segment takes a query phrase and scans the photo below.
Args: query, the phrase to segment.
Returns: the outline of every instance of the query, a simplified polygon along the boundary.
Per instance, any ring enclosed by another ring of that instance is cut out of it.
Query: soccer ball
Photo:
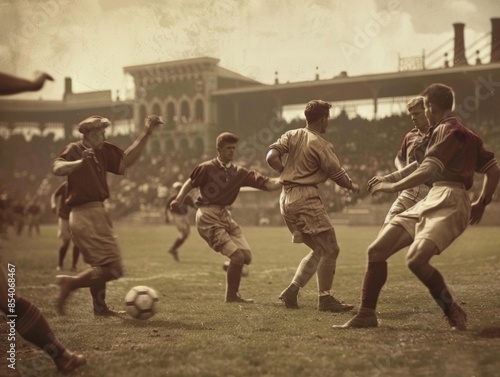
[[[134,318],[144,320],[149,318],[153,316],[157,311],[158,296],[156,292],[151,288],[146,286],[136,286],[131,289],[126,295],[125,300],[126,310],[129,315]]]
[[[244,265],[242,271],[242,277],[247,277],[249,274],[249,269],[247,265]],[[224,271],[227,271],[228,267],[229,267],[230,261],[225,261],[222,266]]]

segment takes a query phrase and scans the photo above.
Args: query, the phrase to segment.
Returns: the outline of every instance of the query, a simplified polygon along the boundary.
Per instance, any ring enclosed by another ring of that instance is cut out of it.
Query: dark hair
[[[218,149],[224,146],[225,144],[236,143],[239,141],[239,137],[235,134],[228,132],[224,132],[220,134],[219,134],[216,139],[216,148]]]
[[[442,110],[451,110],[453,106],[454,100],[454,92],[452,88],[444,84],[436,83],[428,86],[421,94],[422,96],[427,97],[427,102],[432,104],[436,106]]]
[[[317,121],[323,117],[329,115],[329,109],[333,106],[327,102],[320,100],[313,100],[308,102],[304,112],[306,119],[308,123],[313,123]]]
[[[407,104],[407,110],[410,111],[415,108],[418,107],[424,108],[424,97],[420,96],[419,96],[412,98]]]

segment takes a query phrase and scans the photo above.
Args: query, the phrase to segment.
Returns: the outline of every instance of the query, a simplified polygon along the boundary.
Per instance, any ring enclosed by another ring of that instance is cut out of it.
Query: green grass
[[[158,291],[160,308],[154,317],[144,322],[129,318],[94,319],[88,290],[79,290],[70,299],[66,316],[58,316],[51,303],[58,291],[54,282],[58,243],[55,226],[43,226],[41,237],[11,237],[0,250],[6,260],[17,265],[17,291],[40,307],[60,339],[72,349],[86,355],[89,364],[73,373],[82,376],[323,376],[493,376],[499,373],[500,338],[489,339],[478,335],[486,327],[500,327],[500,300],[498,271],[500,264],[498,227],[471,227],[441,256],[434,258],[433,263],[443,273],[456,298],[462,301],[469,316],[469,330],[464,333],[452,333],[438,308],[424,287],[405,267],[403,251],[392,257],[389,263],[389,277],[378,305],[380,328],[365,330],[333,330],[330,325],[345,323],[353,314],[335,314],[318,312],[316,282],[312,280],[299,296],[300,310],[286,310],[277,297],[290,281],[299,262],[307,251],[306,246],[292,244],[286,228],[244,228],[244,232],[253,249],[254,261],[250,267],[250,275],[242,280],[241,294],[256,299],[255,305],[224,304],[225,275],[221,267],[225,258],[210,250],[192,228],[193,233],[180,252],[181,263],[175,263],[166,251],[175,234],[174,227],[155,225],[131,225],[116,223],[116,230],[123,253],[127,276],[108,285],[107,302],[114,307],[121,306],[127,291],[135,285],[147,285]],[[376,227],[342,227],[335,227],[341,248],[334,285],[335,296],[357,305],[365,261],[365,249],[379,231]],[[24,376],[56,376],[55,368],[45,354],[18,337],[18,364]],[[71,256],[69,251],[65,262],[69,266]],[[5,332],[5,321],[2,321],[2,337]]]

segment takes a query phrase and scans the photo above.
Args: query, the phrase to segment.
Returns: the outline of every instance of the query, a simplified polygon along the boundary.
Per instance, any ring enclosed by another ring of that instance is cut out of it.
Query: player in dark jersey
[[[467,316],[464,310],[454,299],[440,272],[430,264],[430,260],[444,251],[466,228],[468,224],[476,224],[481,220],[486,206],[489,204],[500,180],[500,169],[493,153],[484,148],[482,140],[474,133],[463,125],[451,112],[454,101],[453,89],[443,84],[432,84],[423,91],[426,116],[431,126],[430,137],[423,163],[411,174],[394,183],[389,182],[382,177],[375,177],[369,181],[368,189],[373,194],[380,192],[393,193],[431,181],[432,187],[427,196],[410,209],[397,215],[387,224],[367,250],[368,260],[361,292],[361,306],[356,316],[343,325],[333,327],[350,328],[377,327],[378,322],[375,310],[380,292],[387,279],[387,259],[402,248],[409,247],[406,257],[407,266],[427,288],[433,298],[443,311],[452,330],[465,331],[467,324]],[[483,187],[479,197],[472,205],[467,192],[473,185],[474,173],[484,174]]]
[[[395,165],[398,170],[405,168],[413,163],[421,164],[424,158],[425,151],[429,140],[429,124],[425,115],[424,102],[424,98],[419,96],[410,100],[407,105],[408,112],[415,127],[406,134],[395,159]],[[410,208],[426,196],[430,189],[429,185],[424,184],[401,191],[388,212],[384,221],[384,225],[388,223],[394,216]]]
[[[36,198],[31,199],[26,207],[26,210],[28,226],[28,235],[31,236],[32,234],[32,230],[35,229],[37,235],[40,235],[40,219],[42,212],[42,208],[39,202]]]
[[[78,130],[84,136],[82,141],[68,144],[53,163],[53,174],[60,176],[67,176],[68,185],[67,189],[68,195],[66,203],[71,209],[69,220],[73,241],[78,247],[85,262],[92,267],[75,276],[61,275],[56,277],[61,290],[57,299],[59,313],[63,313],[65,303],[71,292],[79,288],[90,287],[95,316],[113,316],[121,313],[108,308],[105,299],[107,282],[120,278],[123,274],[121,251],[115,237],[110,217],[104,206],[104,201],[110,196],[107,181],[107,172],[123,176],[126,168],[132,165],[140,156],[152,131],[162,123],[159,117],[154,115],[146,117],[144,129],[126,150],[105,141],[105,128],[111,124],[108,119],[96,115],[85,119],[79,123]]]
[[[230,262],[226,274],[226,291],[225,302],[230,303],[244,303],[253,302],[253,300],[242,298],[239,292],[243,266],[250,264],[252,257],[251,249],[241,230],[240,226],[232,219],[230,207],[238,196],[241,187],[247,186],[267,191],[280,189],[281,185],[276,178],[268,178],[255,171],[232,164],[239,136],[225,131],[216,138],[217,157],[196,166],[184,184],[176,199],[171,204],[171,208],[178,208],[192,189],[199,187],[201,191],[194,204],[198,207],[196,215],[196,223],[198,232],[213,250],[229,258]]]
[[[67,373],[71,372],[77,368],[86,364],[86,359],[83,355],[72,352],[57,338],[42,312],[33,303],[20,296],[16,290],[15,299],[15,308],[8,306],[9,300],[13,298],[9,290],[11,283],[8,278],[12,279],[9,275],[15,272],[7,261],[3,261],[0,254],[0,311],[7,315],[15,313],[16,331],[26,340],[32,343],[45,352],[51,357],[59,372],[63,373]],[[53,80],[48,74],[42,73],[33,81],[20,78],[0,72],[0,95],[5,95],[21,93],[27,91],[32,91],[39,90],[47,79]],[[16,369],[9,369],[6,371],[0,369],[0,375],[7,374],[8,371],[13,371],[13,375],[20,376]]]
[[[187,195],[181,205],[177,207],[171,208],[170,205],[177,196],[183,184],[180,182],[175,182],[172,186],[173,192],[167,199],[165,207],[165,216],[166,222],[172,222],[176,227],[180,235],[175,240],[173,244],[169,249],[169,254],[171,254],[175,261],[179,261],[178,249],[187,239],[190,233],[190,222],[188,216],[188,211],[189,207],[196,208],[193,200],[191,196]]]
[[[71,209],[66,203],[67,195],[67,182],[63,181],[51,195],[51,207],[54,213],[56,213],[58,217],[58,229],[57,236],[62,240],[62,244],[59,249],[58,256],[58,262],[57,271],[62,270],[65,257],[71,241],[71,233],[69,225],[69,216]],[[76,272],[77,270],[77,265],[79,257],[79,251],[77,245],[73,243],[73,247],[71,271]]]

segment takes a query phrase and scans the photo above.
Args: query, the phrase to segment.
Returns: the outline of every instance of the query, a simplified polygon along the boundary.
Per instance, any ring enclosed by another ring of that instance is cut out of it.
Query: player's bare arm
[[[46,81],[54,81],[54,79],[48,74],[44,72],[36,72],[36,76],[34,80],[29,80],[21,78],[4,73],[0,72],[0,95],[11,95],[26,92],[33,91],[37,91],[41,89]]]
[[[140,156],[143,150],[150,135],[153,131],[155,129],[163,123],[160,116],[154,115],[150,115],[145,118],[145,127],[135,141],[125,150],[124,155],[124,164],[126,168],[134,164]]]
[[[183,202],[186,197],[192,189],[193,188],[192,183],[190,178],[188,178],[180,190],[176,198],[171,202],[170,207],[171,209],[178,208],[182,205]]]
[[[279,190],[282,188],[282,184],[280,183],[279,178],[271,178],[265,182],[263,186],[266,191],[274,191]]]
[[[424,160],[423,162],[415,171],[404,178],[396,182],[391,183],[389,182],[382,182],[371,179],[372,184],[368,184],[368,191],[373,195],[378,192],[392,193],[400,191],[417,186],[426,182],[430,180],[433,175],[438,171],[439,167],[434,163]]]
[[[473,203],[471,207],[471,214],[469,224],[476,224],[480,222],[484,213],[485,208],[491,201],[494,193],[497,187],[500,180],[500,169],[497,163],[489,168],[486,172],[484,177],[482,190],[478,200]]]
[[[95,153],[92,148],[88,148],[82,151],[82,158],[78,160],[72,161],[67,161],[61,158],[55,159],[53,163],[52,170],[53,174],[57,176],[64,176],[68,175],[78,168],[82,165],[85,159],[92,159],[95,157]]]
[[[280,154],[276,149],[272,148],[268,152],[266,156],[266,160],[268,164],[272,169],[281,174],[284,168],[283,165]]]

